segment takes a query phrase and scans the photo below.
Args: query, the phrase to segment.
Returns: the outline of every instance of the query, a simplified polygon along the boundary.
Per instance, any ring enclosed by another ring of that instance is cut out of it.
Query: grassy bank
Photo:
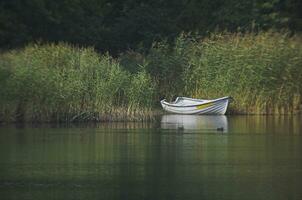
[[[213,34],[203,40],[196,37],[181,35],[172,45],[165,42],[154,44],[148,53],[126,52],[117,58],[113,58],[106,54],[101,56],[91,48],[79,48],[66,44],[30,45],[23,49],[4,53],[0,57],[0,121],[112,121],[151,120],[157,112],[160,98],[172,99],[176,96],[189,96],[199,98],[214,98],[222,96],[233,96],[235,101],[231,106],[231,111],[237,113],[256,114],[280,114],[299,113],[302,97],[302,46],[301,37],[280,33],[267,32],[255,34]]]
[[[213,97],[228,95],[232,96],[236,100],[233,106],[233,110],[240,113],[269,114],[286,114],[299,112],[300,107],[302,100],[302,42],[301,38],[295,37],[290,37],[286,34],[268,32],[256,35],[252,34],[222,34],[214,35],[200,42],[193,43],[193,51],[189,58],[189,64],[184,73],[185,91],[187,95],[198,97],[200,96]]]
[[[151,78],[143,69],[135,74],[131,74],[121,68],[117,62],[108,55],[99,55],[92,49],[88,48],[86,49],[73,47],[65,44],[60,44],[56,45],[31,45],[22,50],[9,52],[1,55],[1,121],[90,121],[127,120],[140,118],[141,120],[148,119],[152,103],[151,99],[155,91]]]
[[[287,33],[269,32],[256,33],[251,33],[242,34],[218,33],[212,34],[208,37],[203,39],[197,39],[198,37],[190,35],[181,35],[172,46],[164,42],[155,44],[145,57],[137,55],[133,52],[128,55],[128,59],[132,57],[132,62],[125,62],[129,65],[124,67],[134,69],[135,63],[147,63],[146,68],[157,84],[156,95],[157,99],[166,98],[171,100],[176,96],[189,96],[199,98],[214,98],[224,96],[232,96],[235,100],[231,106],[230,110],[232,113],[253,114],[286,114],[299,113],[301,109],[302,79],[302,40],[301,36],[291,36]]]

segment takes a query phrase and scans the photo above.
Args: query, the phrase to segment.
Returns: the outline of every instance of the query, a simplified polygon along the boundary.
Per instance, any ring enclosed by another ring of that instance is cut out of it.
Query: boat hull
[[[174,103],[169,103],[164,100],[161,101],[161,104],[164,110],[171,113],[182,114],[188,114],[209,115],[224,115],[226,112],[230,99],[229,97],[225,97],[221,98],[212,100],[200,100],[200,101],[196,99],[196,102],[193,101],[191,104],[185,105],[181,105]],[[186,98],[189,99],[191,98]]]

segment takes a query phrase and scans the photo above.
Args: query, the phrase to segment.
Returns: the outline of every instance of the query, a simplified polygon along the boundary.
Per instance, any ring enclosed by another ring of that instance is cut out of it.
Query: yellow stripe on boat
[[[214,104],[211,102],[209,103],[208,103],[200,105],[197,106],[197,110],[198,108],[199,110],[207,108],[212,106]]]

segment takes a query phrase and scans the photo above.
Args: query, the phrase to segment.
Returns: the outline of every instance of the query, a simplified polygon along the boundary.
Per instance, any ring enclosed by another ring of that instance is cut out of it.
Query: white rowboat
[[[164,110],[172,113],[183,114],[195,114],[214,115],[224,115],[226,112],[228,105],[230,101],[231,97],[224,97],[216,99],[210,100],[198,99],[183,97],[177,97],[175,101],[170,103],[165,101],[165,99],[164,99],[160,101],[162,106]]]

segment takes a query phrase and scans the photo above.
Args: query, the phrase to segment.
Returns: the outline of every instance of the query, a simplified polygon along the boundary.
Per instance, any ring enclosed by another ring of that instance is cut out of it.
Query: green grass
[[[300,36],[291,36],[287,33],[263,32],[242,34],[216,33],[204,39],[183,34],[175,40],[173,45],[163,42],[154,44],[147,54],[141,54],[137,52],[126,52],[118,58],[113,58],[106,54],[100,55],[92,48],[81,48],[62,43],[58,44],[32,44],[23,49],[6,52],[0,55],[0,121],[111,121],[152,120],[159,107],[159,100],[166,98],[170,100],[177,96],[187,96],[199,98],[215,98],[223,96],[232,96],[236,100],[231,105],[230,110],[235,113],[258,114],[288,114],[300,112],[302,100],[302,41]]]
[[[212,98],[227,95],[234,97],[235,101],[232,108],[237,112],[254,114],[265,114],[276,113],[285,114],[297,112],[301,103],[302,85],[302,47],[301,38],[294,37],[290,37],[286,34],[267,32],[266,33],[250,34],[215,34],[202,41],[196,41],[191,45],[195,52],[190,55],[189,64],[184,77],[184,81],[186,85],[185,93],[191,96]]]
[[[141,112],[150,112],[150,100],[146,101],[141,97],[152,99],[153,91],[153,87],[149,77],[143,70],[137,75],[131,75],[120,67],[118,63],[108,55],[98,55],[92,48],[78,48],[65,44],[51,45],[30,45],[24,49],[19,51],[12,51],[1,55],[1,69],[0,73],[1,81],[1,121],[88,121],[95,120],[99,121],[112,120],[127,120],[136,119],[136,114],[142,116]],[[131,112],[128,108],[138,110],[138,112]],[[147,88],[141,89],[142,85]]]

